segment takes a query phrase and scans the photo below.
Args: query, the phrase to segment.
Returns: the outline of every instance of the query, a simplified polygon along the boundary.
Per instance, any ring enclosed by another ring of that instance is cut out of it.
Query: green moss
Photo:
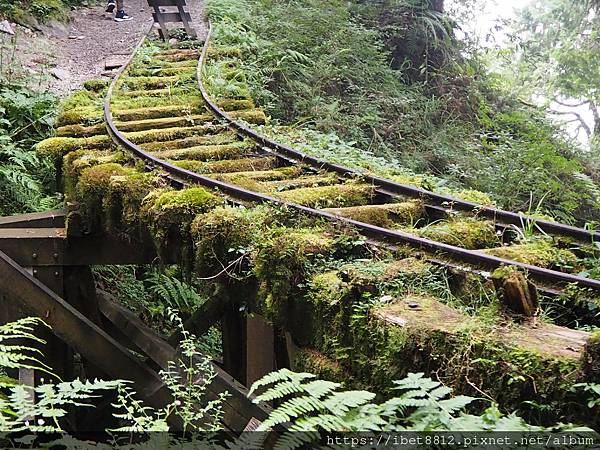
[[[254,148],[254,144],[250,141],[241,141],[230,144],[222,145],[206,145],[198,146],[182,149],[165,150],[152,153],[162,159],[181,160],[192,160],[205,161],[218,160],[239,157],[250,152]]]
[[[201,136],[193,136],[186,138],[169,141],[165,141],[149,142],[141,145],[146,151],[153,152],[182,149],[199,146],[220,145],[225,145],[235,142],[237,139],[236,135],[232,132],[226,132],[213,135]]]
[[[292,369],[297,372],[306,372],[314,374],[320,379],[337,382],[343,382],[350,379],[349,375],[346,373],[338,361],[328,357],[314,349],[303,348],[298,350],[294,358]]]
[[[101,107],[101,97],[99,97],[97,93],[85,90],[81,90],[76,92],[67,98],[61,105],[61,109],[64,111],[68,111],[72,109],[83,107]]]
[[[131,109],[113,109],[113,119],[124,122],[132,122],[150,119],[159,119],[175,117],[182,117],[196,115],[206,112],[206,108],[198,101],[192,103],[177,105],[146,107]]]
[[[223,125],[212,125],[200,125],[185,127],[176,127],[164,129],[156,129],[144,131],[125,133],[125,135],[128,139],[137,144],[142,144],[152,142],[158,142],[169,141],[187,138],[195,136],[206,136],[219,133],[227,129],[227,127]]]
[[[194,66],[181,66],[177,67],[169,67],[147,68],[138,68],[132,69],[127,73],[133,77],[166,77],[177,76],[181,74],[189,74]]]
[[[101,109],[96,107],[90,107],[88,106],[64,111],[59,115],[54,126],[61,127],[67,125],[72,125],[76,124],[85,125],[92,125],[103,121],[103,113]]]
[[[60,160],[62,157],[71,152],[84,149],[91,150],[103,150],[113,148],[113,142],[107,135],[99,135],[88,138],[56,137],[46,139],[37,144],[36,149],[38,155],[50,157],[55,160]]]
[[[173,164],[184,169],[199,173],[227,173],[249,171],[254,170],[263,170],[272,168],[276,163],[276,159],[269,157],[263,158],[243,158],[210,162],[206,162],[191,160],[183,160],[173,161]]]
[[[193,254],[192,249],[193,245],[189,227],[197,215],[209,211],[222,204],[223,200],[203,188],[191,188],[181,190],[164,192],[157,196],[147,196],[142,205],[142,219],[147,225],[152,235],[159,254],[163,260],[179,261],[186,267],[191,267]]]
[[[596,332],[590,336],[586,345],[583,357],[582,358],[582,367],[585,377],[592,382],[597,382],[600,378],[600,332]]]
[[[394,204],[374,205],[368,205],[355,207],[339,208],[329,208],[325,210],[333,214],[382,227],[392,227],[396,224],[414,224],[424,215],[424,206],[422,201],[416,200]]]
[[[474,218],[455,218],[428,225],[424,228],[412,230],[415,234],[433,240],[469,249],[478,249],[496,246],[500,243],[492,222],[479,220]]]
[[[210,114],[202,114],[198,115],[189,115],[181,117],[169,117],[131,121],[119,121],[115,122],[115,126],[122,132],[136,132],[149,130],[168,129],[179,127],[191,127],[206,123],[214,120],[214,116]]]
[[[453,194],[456,198],[481,205],[490,206],[494,205],[493,201],[488,194],[475,190],[462,190]]]
[[[81,205],[80,210],[82,217],[84,230],[90,233],[97,233],[102,231],[105,219],[103,202],[109,191],[111,177],[127,175],[135,170],[126,168],[119,164],[115,163],[106,163],[92,166],[82,170],[76,185],[75,192],[76,201]]]
[[[57,136],[62,137],[74,137],[78,138],[85,137],[91,137],[99,135],[106,135],[106,129],[104,123],[100,124],[87,126],[78,124],[62,126],[56,129]]]
[[[180,74],[176,76],[157,77],[153,76],[147,77],[130,77],[125,79],[122,86],[122,89],[127,90],[143,90],[167,88],[173,86],[180,86],[186,83],[189,83],[195,78],[195,71],[188,71],[190,72]]]
[[[197,216],[192,225],[191,230],[196,249],[195,266],[198,273],[205,275],[220,271],[222,267],[244,254],[250,254],[255,244],[260,241],[267,225],[272,222],[272,215],[267,207],[259,206],[250,209],[235,207],[221,207]]]
[[[67,154],[63,159],[63,170],[62,168],[64,192],[68,199],[76,194],[75,189],[80,176],[83,171],[93,166],[110,163],[118,163],[121,157],[118,153],[107,151],[78,150]]]
[[[297,189],[280,193],[276,195],[286,201],[306,206],[317,207],[340,207],[364,205],[368,203],[374,194],[373,187],[369,185],[348,183],[339,185]]]
[[[151,192],[157,189],[164,189],[166,186],[166,181],[162,178],[151,172],[136,172],[125,175],[111,177],[109,185],[108,193],[104,200],[106,217],[106,227],[109,232],[123,232],[127,233],[131,236],[139,236],[141,232],[140,229],[140,213],[143,201]]]
[[[334,174],[327,174],[323,175],[310,175],[297,177],[284,180],[277,180],[266,183],[271,189],[280,192],[295,189],[309,187],[328,186],[339,183],[339,177]]]
[[[277,228],[264,235],[259,247],[254,266],[253,271],[259,283],[259,301],[264,313],[269,317],[279,323],[293,326],[292,322],[301,316],[296,308],[300,306],[295,300],[298,287],[304,280],[308,264],[312,261],[322,258],[334,251],[334,240],[318,229],[301,229]]]
[[[233,118],[245,121],[252,124],[261,125],[265,125],[267,122],[267,118],[263,110],[257,109],[251,110],[232,111],[228,115]]]
[[[289,166],[291,167],[286,167],[269,170],[261,170],[241,172],[236,172],[219,176],[220,178],[225,180],[229,177],[242,177],[250,179],[257,182],[280,180],[297,177],[302,173],[302,168],[295,166]]]
[[[84,82],[83,87],[88,91],[94,92],[96,93],[100,93],[107,89],[110,83],[110,81],[105,79],[91,79],[93,80],[88,80]]]
[[[550,240],[542,239],[527,243],[505,246],[483,250],[487,253],[502,258],[513,260],[519,262],[548,268],[553,267],[571,269],[577,266],[578,262],[577,258],[570,250],[556,248]]]

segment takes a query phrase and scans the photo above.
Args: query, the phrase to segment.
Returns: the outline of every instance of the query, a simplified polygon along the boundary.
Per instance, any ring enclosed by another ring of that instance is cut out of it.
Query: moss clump
[[[222,145],[204,145],[181,149],[166,150],[152,153],[162,159],[181,160],[192,160],[205,161],[218,160],[238,157],[248,153],[254,148],[254,144],[250,141],[241,141],[230,144]]]
[[[101,98],[97,93],[86,90],[81,90],[76,92],[70,96],[61,104],[61,110],[66,111],[73,109],[83,107],[101,107]]]
[[[280,193],[276,195],[286,201],[306,206],[319,208],[328,207],[342,207],[364,205],[369,203],[374,194],[373,187],[370,185],[348,183],[340,185],[318,187],[297,189]]]
[[[58,161],[67,154],[74,151],[85,149],[93,151],[96,150],[105,150],[113,147],[113,141],[106,135],[99,135],[88,138],[56,137],[46,139],[37,144],[36,149],[37,153],[41,156],[46,156]]]
[[[137,144],[168,141],[187,138],[194,136],[205,136],[220,133],[228,128],[224,125],[195,125],[197,126],[181,127],[177,127],[125,133],[125,135],[128,139]]]
[[[211,274],[216,271],[220,271],[232,261],[238,258],[243,254],[249,254],[254,246],[260,239],[264,232],[267,225],[272,222],[272,215],[267,207],[260,206],[249,209],[236,207],[221,207],[197,216],[192,225],[191,231],[196,250],[195,267],[199,274]]]
[[[229,113],[232,118],[242,120],[252,124],[261,125],[265,125],[267,122],[267,117],[263,111],[259,109],[252,109],[254,110],[233,111]]]
[[[165,260],[175,261],[179,260],[186,267],[191,267],[192,257],[192,239],[190,233],[190,227],[192,222],[197,215],[207,212],[218,206],[222,205],[224,201],[203,188],[191,188],[177,191],[169,191],[161,193],[157,196],[148,196],[144,201],[142,207],[142,219],[147,225],[151,233],[160,256]]]
[[[122,85],[122,89],[127,90],[146,90],[166,88],[172,86],[179,86],[185,83],[189,83],[195,76],[194,70],[189,72],[180,74],[176,76],[160,77],[132,77],[126,78]]]
[[[295,302],[298,286],[305,279],[307,268],[310,262],[324,257],[334,251],[334,240],[318,229],[292,229],[283,227],[274,229],[264,236],[259,246],[253,270],[259,283],[259,300],[264,313],[277,322],[294,328],[293,320],[303,316],[297,308],[299,304]]]
[[[420,236],[433,240],[469,249],[478,249],[491,247],[499,245],[499,239],[492,222],[488,221],[483,221],[473,218],[461,218],[459,219],[453,219],[428,225],[421,229],[414,230],[414,232]]]
[[[149,142],[141,145],[147,152],[155,152],[171,150],[184,149],[200,146],[219,145],[225,145],[233,143],[237,140],[236,135],[231,132],[226,133],[222,133],[214,135],[200,136],[192,136],[187,138],[161,142],[162,141],[154,142]]]
[[[275,166],[276,160],[270,157],[266,157],[264,158],[243,158],[210,162],[206,162],[191,160],[183,160],[173,161],[173,164],[184,169],[199,173],[227,173],[269,169]]]
[[[129,109],[112,109],[114,119],[124,122],[132,122],[150,119],[160,119],[174,117],[182,117],[201,114],[207,111],[200,102],[196,102],[188,104],[148,107]]]
[[[230,112],[233,111],[250,110],[255,108],[255,105],[252,99],[224,99],[216,102],[220,109]]]
[[[374,205],[368,205],[355,207],[339,208],[329,208],[324,210],[330,213],[362,222],[382,227],[390,228],[397,224],[411,224],[415,223],[423,216],[424,210],[423,202],[418,200],[403,202],[394,204]]]
[[[133,236],[140,235],[140,213],[143,201],[153,190],[166,188],[165,180],[157,176],[151,172],[136,172],[125,175],[111,177],[109,185],[108,193],[105,199],[106,228],[110,232],[125,232]]]
[[[222,181],[226,183],[235,185],[244,189],[255,192],[270,192],[270,190],[263,184],[254,180],[251,178],[246,176],[240,175],[237,172],[232,174],[218,174],[212,177],[217,180]]]
[[[122,132],[135,132],[171,128],[184,127],[188,126],[191,127],[206,123],[214,120],[214,116],[210,114],[202,114],[198,115],[192,115],[181,117],[172,117],[138,120],[129,122],[123,121],[119,121],[115,122],[115,126]]]
[[[134,170],[126,168],[119,164],[115,163],[107,163],[89,167],[83,170],[77,182],[75,190],[75,195],[77,202],[81,205],[80,212],[82,216],[84,230],[89,233],[102,231],[104,221],[103,206],[103,202],[109,191],[110,181],[113,176],[122,176],[134,172]]]
[[[351,378],[344,370],[339,362],[313,349],[303,348],[298,350],[294,358],[293,365],[293,370],[297,372],[306,372],[314,374],[320,379],[337,382],[343,382]]]
[[[480,191],[474,190],[462,190],[453,194],[457,198],[465,201],[487,206],[493,206],[494,204],[493,200],[491,199],[489,195]]]
[[[83,87],[88,91],[90,91],[96,93],[100,93],[107,89],[109,85],[109,80],[103,79],[91,79],[93,80],[88,80],[84,82]]]
[[[299,176],[302,172],[302,168],[295,166],[286,167],[261,171],[261,170],[231,173],[231,174],[220,175],[220,178],[225,180],[229,177],[243,177],[258,182],[262,182],[278,180],[282,180]]]
[[[83,125],[92,125],[103,121],[103,114],[102,110],[96,107],[88,107],[90,106],[63,111],[57,118],[55,125],[59,127],[78,124]]]
[[[131,69],[128,74],[133,77],[168,77],[177,76],[181,74],[189,74],[194,66],[181,66],[177,67],[169,67],[147,68],[141,68]]]
[[[555,247],[549,239],[540,239],[535,241],[526,243],[500,247],[483,250],[487,253],[502,258],[516,261],[521,263],[539,266],[549,268],[557,268],[572,269],[578,265],[578,259],[571,251]]]
[[[63,167],[62,169],[64,192],[69,199],[76,194],[75,189],[80,176],[83,171],[91,167],[103,164],[114,163],[118,163],[121,156],[117,153],[109,151],[99,151],[79,150],[67,154],[63,159]]]
[[[327,174],[323,175],[312,175],[304,176],[283,180],[277,180],[266,183],[271,189],[280,192],[295,189],[309,187],[328,186],[339,183],[339,178],[334,174]]]
[[[584,353],[582,357],[582,367],[585,377],[591,381],[597,381],[600,377],[600,332],[596,332],[589,338],[586,344]]]
[[[85,125],[75,124],[73,125],[67,125],[57,128],[56,132],[58,137],[91,137],[99,135],[106,135],[106,129],[104,124],[100,124],[87,126]]]

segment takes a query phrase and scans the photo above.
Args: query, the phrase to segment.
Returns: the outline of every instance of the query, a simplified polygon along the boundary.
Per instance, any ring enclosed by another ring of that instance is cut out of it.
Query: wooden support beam
[[[25,214],[5,217],[0,217],[0,228],[64,228],[65,224],[66,210],[61,209],[46,212]]]
[[[135,314],[111,300],[110,295],[100,291],[99,296],[101,312],[134,343],[147,356],[164,369],[169,361],[174,361],[178,356],[178,351],[161,338],[158,334],[145,325]],[[209,394],[209,400],[214,398],[222,392],[229,392],[230,396],[225,400],[224,417],[223,421],[228,429],[238,432],[244,430],[248,423],[254,419],[264,421],[268,416],[270,409],[254,404],[248,396],[248,392],[241,384],[237,382],[227,373],[213,363],[213,368],[217,375],[208,388]]]
[[[230,308],[231,299],[227,291],[223,286],[218,284],[213,293],[207,301],[198,308],[184,324],[185,329],[196,336],[200,337],[207,333],[209,329],[219,321]],[[182,337],[181,332],[177,331],[168,340],[170,345],[177,346]]]
[[[109,265],[144,264],[151,263],[156,257],[155,250],[152,246],[129,240],[121,239],[111,235],[67,238],[65,228],[35,228],[31,229],[19,228],[0,228],[0,250],[16,261],[21,266],[64,266]]]
[[[126,378],[135,382],[138,393],[151,405],[161,407],[170,402],[171,397],[166,387],[158,375],[142,363],[126,349],[90,320],[26,271],[4,253],[0,251],[0,277],[3,281],[0,285],[0,290],[8,300],[18,303],[26,312],[44,319],[52,328],[54,334],[114,378]]]
[[[246,386],[250,386],[256,381],[271,372],[275,370],[275,338],[273,326],[267,322],[264,317],[257,314],[252,314],[246,318],[246,378],[245,382]]]

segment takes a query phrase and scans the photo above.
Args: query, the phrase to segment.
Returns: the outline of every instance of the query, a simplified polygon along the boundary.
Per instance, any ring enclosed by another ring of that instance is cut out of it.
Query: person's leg
[[[106,12],[112,13],[114,11],[116,4],[115,0],[108,0],[107,3]]]
[[[119,11],[123,11],[124,9],[124,0],[116,0],[117,6],[117,10]]]
[[[116,0],[117,2],[117,12],[114,19],[115,21],[120,22],[132,20],[132,17],[129,16],[125,13],[124,8],[124,0]]]

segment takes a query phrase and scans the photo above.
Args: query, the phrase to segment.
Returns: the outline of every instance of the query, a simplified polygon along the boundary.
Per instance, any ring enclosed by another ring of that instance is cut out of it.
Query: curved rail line
[[[354,227],[366,236],[385,243],[406,244],[432,252],[440,252],[460,261],[489,269],[493,269],[505,265],[517,267],[526,271],[533,277],[541,281],[563,285],[571,283],[600,292],[600,281],[495,256],[420,237],[403,231],[385,228],[352,219],[249,190],[233,184],[211,178],[177,166],[147,152],[127,138],[115,125],[110,107],[115,86],[133,59],[134,55],[120,70],[110,85],[104,101],[104,116],[108,133],[116,144],[128,150],[151,166],[164,170],[171,178],[179,183],[186,182],[220,190],[225,194],[237,199],[262,203],[270,203],[299,211],[307,214]],[[206,104],[215,116],[227,122],[233,129],[262,146],[263,150],[285,160],[332,172],[342,176],[359,175],[374,186],[378,187],[394,195],[407,195],[411,197],[423,198],[437,204],[449,202],[456,208],[466,211],[477,211],[480,215],[511,224],[519,225],[526,219],[534,221],[540,229],[547,233],[562,235],[589,242],[595,239],[600,240],[600,232],[593,232],[570,226],[541,220],[457,199],[418,188],[404,185],[378,177],[360,174],[352,169],[330,163],[302,153],[259,134],[232,118],[210,99],[202,81],[202,75],[213,27],[209,27],[209,32],[197,65],[197,83]]]

